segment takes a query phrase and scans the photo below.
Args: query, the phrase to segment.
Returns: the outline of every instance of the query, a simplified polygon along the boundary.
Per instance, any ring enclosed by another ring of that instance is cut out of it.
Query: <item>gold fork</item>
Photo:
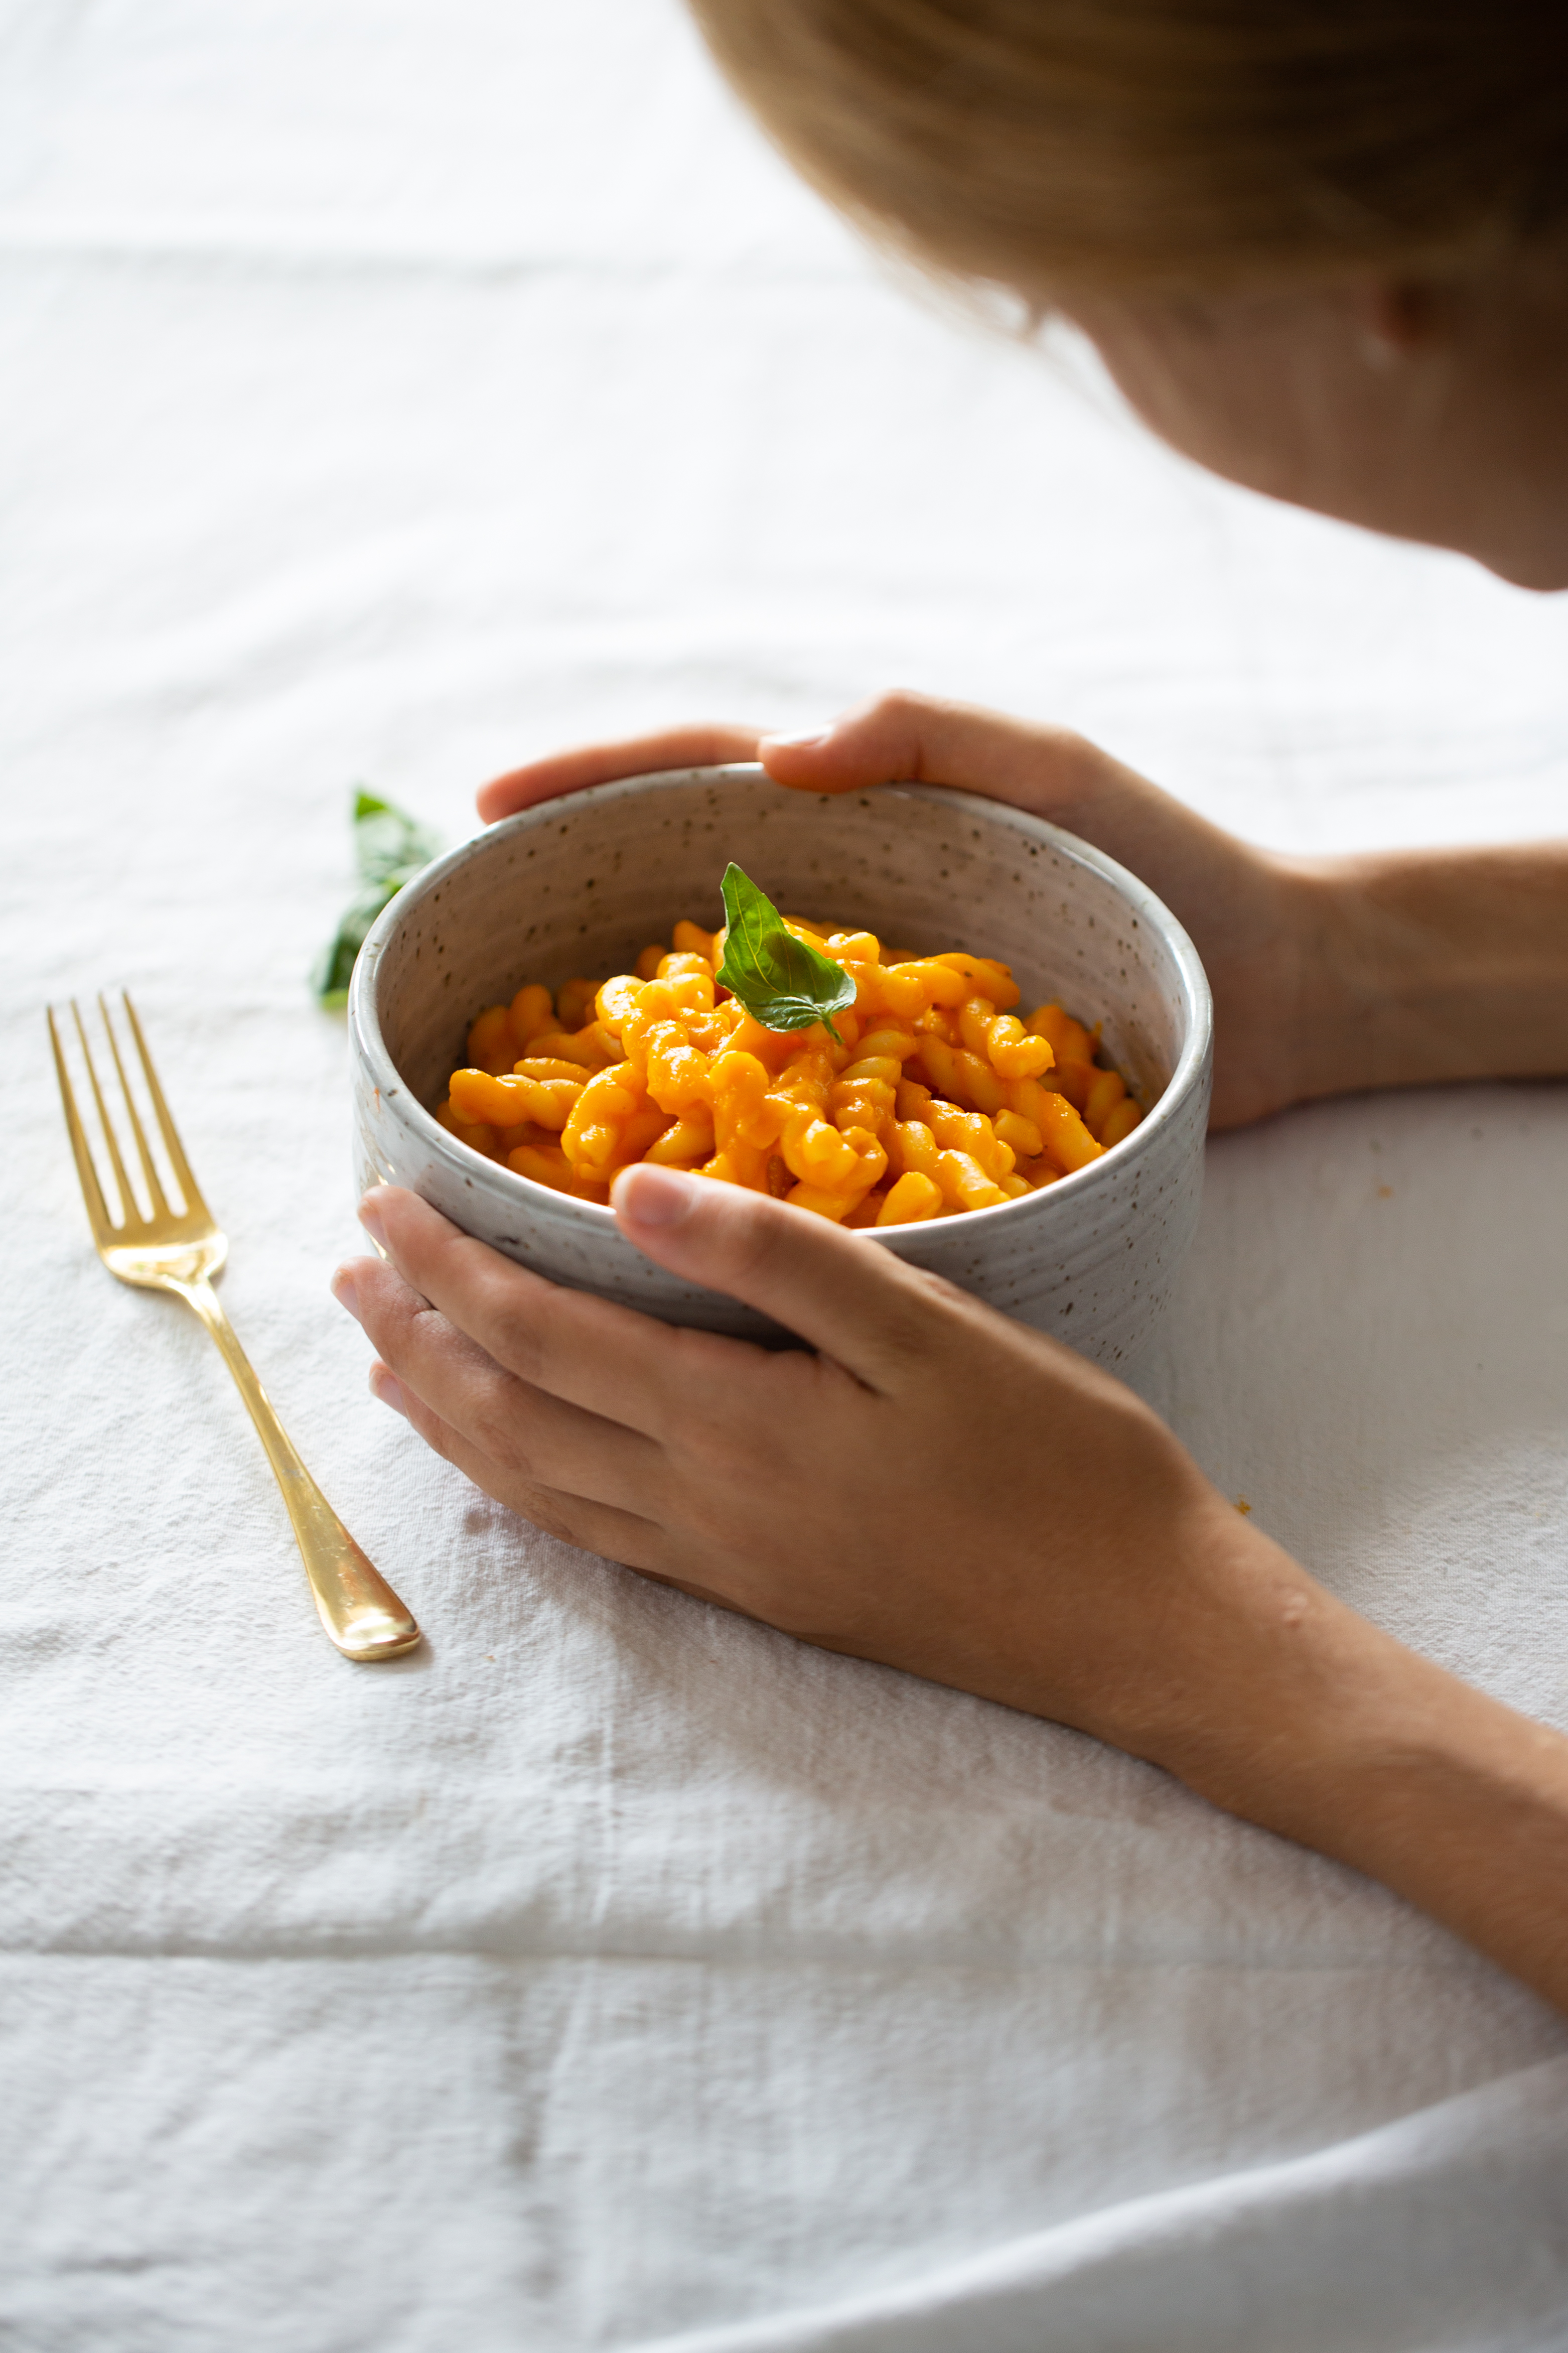
[[[421,1641],[418,1625],[330,1507],[300,1460],[233,1331],[210,1280],[226,1259],[227,1242],[199,1194],[169,1112],[131,1000],[123,994],[122,1004],[170,1166],[186,1205],[181,1213],[169,1208],[127,1081],[109,1009],[100,995],[99,1003],[152,1209],[143,1217],[132,1193],[76,1003],[70,1007],[121,1205],[121,1223],[111,1222],[81,1124],[51,1008],[47,1019],[68,1129],[95,1245],[109,1271],[128,1284],[173,1293],[194,1309],[217,1345],[255,1424],[282,1493],[323,1628],[342,1654],[355,1662],[377,1661],[408,1651]]]

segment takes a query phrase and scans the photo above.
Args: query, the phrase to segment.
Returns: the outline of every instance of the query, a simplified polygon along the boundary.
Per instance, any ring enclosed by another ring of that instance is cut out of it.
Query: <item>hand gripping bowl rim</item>
[[[1154,892],[1118,861],[1067,830],[1004,801],[954,788],[890,780],[868,791],[892,791],[958,811],[980,810],[1024,838],[1068,857],[1109,882],[1170,949],[1179,979],[1187,1035],[1163,1094],[1128,1137],[1086,1166],[1017,1199],[912,1225],[855,1229],[901,1255],[936,1228],[947,1236],[999,1216],[1035,1216],[1068,1188],[1081,1192],[1112,1156],[1122,1168],[1145,1153],[1163,1124],[1175,1115],[1205,1067],[1213,1041],[1213,999],[1208,979],[1189,934]],[[377,1091],[403,1093],[418,1129],[445,1159],[468,1152],[415,1094],[391,1059],[374,1004],[374,980],[383,955],[399,925],[424,899],[487,847],[550,822],[564,797],[576,808],[604,807],[622,799],[703,782],[754,781],[766,774],[760,763],[728,763],[648,772],[540,802],[479,832],[430,863],[388,902],[365,938],[351,976],[347,1012],[350,1037]],[[590,1230],[616,1225],[612,1207],[552,1194],[552,1207],[581,1217]],[[489,1163],[495,1176],[515,1187],[523,1204],[541,1187],[500,1163]]]

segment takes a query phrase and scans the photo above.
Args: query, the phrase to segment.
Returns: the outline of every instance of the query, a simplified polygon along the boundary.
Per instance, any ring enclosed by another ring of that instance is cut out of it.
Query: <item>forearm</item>
[[[1248,1561],[1246,1597],[1234,1610],[1217,1677],[1202,1702],[1142,1746],[1213,1803],[1366,1873],[1437,1920],[1568,2011],[1568,1739],[1478,1692],[1361,1620],[1269,1546],[1273,1561]]]
[[[1296,979],[1291,1043],[1295,1099],[1382,1087],[1507,1077],[1545,1077],[1568,1073],[1568,842],[1490,849],[1391,855],[1290,866],[1284,870],[1297,920],[1291,926]]]

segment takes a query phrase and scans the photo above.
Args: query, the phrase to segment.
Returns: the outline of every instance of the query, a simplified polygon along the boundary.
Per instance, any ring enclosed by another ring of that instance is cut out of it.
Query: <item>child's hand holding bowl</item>
[[[674,1274],[742,1301],[799,1334],[808,1349],[784,1352],[661,1323],[515,1266],[400,1187],[373,1190],[361,1215],[386,1255],[341,1269],[335,1288],[378,1352],[372,1388],[487,1493],[552,1534],[682,1590],[826,1647],[893,1665],[1071,1725],[1161,1765],[1215,1803],[1363,1869],[1431,1911],[1557,2000],[1568,2001],[1568,1945],[1549,1894],[1551,1858],[1568,1870],[1568,1745],[1419,1658],[1347,1609],[1229,1505],[1132,1392],[1069,1351],[851,1233],[763,1196],[651,1166],[618,1176],[611,1203],[626,1240]],[[1066,822],[1152,880],[1195,933],[1215,983],[1220,1117],[1232,1124],[1308,1094],[1388,1079],[1363,1032],[1320,1038],[1354,1007],[1341,959],[1359,906],[1374,944],[1387,897],[1339,870],[1294,867],[1237,843],[1076,737],[899,695],[812,739],[791,741],[726,727],[686,730],[541,761],[484,789],[487,818],[631,771],[760,756],[781,783],[843,790],[893,777],[973,786]],[[1412,1060],[1480,1053],[1477,1039],[1414,1026]],[[1439,871],[1392,876],[1407,910],[1447,887]]]

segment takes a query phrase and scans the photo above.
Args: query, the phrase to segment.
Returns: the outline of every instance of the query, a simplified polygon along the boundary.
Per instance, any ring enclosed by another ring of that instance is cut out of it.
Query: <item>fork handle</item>
[[[335,1514],[299,1456],[243,1349],[214,1288],[205,1278],[189,1281],[165,1277],[163,1285],[184,1299],[203,1322],[220,1350],[251,1416],[282,1493],[321,1622],[331,1641],[344,1656],[358,1662],[385,1659],[414,1648],[422,1639],[416,1620]]]

